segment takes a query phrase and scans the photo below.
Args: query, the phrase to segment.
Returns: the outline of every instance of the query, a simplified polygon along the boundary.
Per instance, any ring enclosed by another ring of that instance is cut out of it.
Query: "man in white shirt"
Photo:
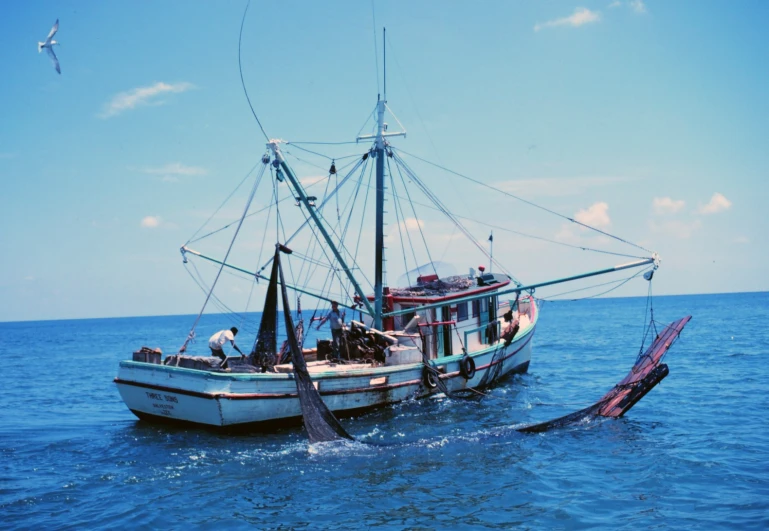
[[[213,356],[217,356],[224,362],[226,361],[227,357],[223,351],[224,345],[229,341],[232,345],[233,348],[243,356],[245,356],[235,343],[233,338],[237,335],[238,331],[237,327],[233,327],[228,330],[222,330],[212,335],[209,340],[209,347],[211,350]]]
[[[326,322],[328,321],[332,336],[332,346],[333,354],[336,359],[340,359],[340,354],[342,346],[344,321],[345,313],[339,311],[338,304],[335,300],[331,302],[332,307],[331,311],[324,317],[320,321],[317,327],[317,331]]]

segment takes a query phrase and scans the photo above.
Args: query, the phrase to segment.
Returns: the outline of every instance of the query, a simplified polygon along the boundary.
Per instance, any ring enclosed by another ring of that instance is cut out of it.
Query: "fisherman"
[[[226,363],[227,357],[223,351],[224,345],[229,341],[234,349],[241,354],[241,358],[245,356],[243,353],[234,342],[234,337],[238,334],[238,330],[235,326],[230,329],[218,331],[209,338],[209,348],[211,349],[212,355],[220,358],[223,362],[222,367]]]
[[[505,346],[509,345],[512,341],[520,328],[518,316],[513,320],[513,312],[514,311],[510,310],[503,315],[503,319],[507,324],[502,334],[502,338],[505,342]]]
[[[341,348],[345,313],[339,311],[337,300],[331,302],[332,309],[326,316],[321,319],[316,329],[320,330],[321,326],[327,321],[329,322],[329,326],[332,334],[332,343],[333,355],[335,359],[340,359]]]

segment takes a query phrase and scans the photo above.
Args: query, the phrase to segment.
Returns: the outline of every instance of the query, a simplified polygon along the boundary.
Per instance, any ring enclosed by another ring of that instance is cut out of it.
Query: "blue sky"
[[[377,75],[374,26],[381,55],[381,26],[388,30],[387,94],[390,107],[409,132],[407,138],[392,141],[398,147],[659,252],[663,260],[654,285],[655,294],[708,293],[769,290],[767,230],[769,107],[768,2],[604,1],[567,2],[376,2],[252,2],[246,23],[242,50],[244,77],[257,112],[269,135],[293,141],[352,141],[376,103],[383,79]],[[178,249],[234,189],[264,152],[264,142],[243,96],[238,69],[238,33],[245,2],[59,2],[4,2],[0,8],[0,184],[4,200],[0,215],[0,321],[196,313],[203,297],[182,267]],[[454,179],[428,174],[430,185],[456,213],[576,245],[608,243],[516,203]],[[494,254],[522,281],[536,282],[624,262],[496,233]],[[422,226],[440,256],[461,271],[480,263],[471,248],[454,241],[451,227],[428,210],[410,221]],[[60,76],[36,48],[58,17]],[[296,173],[308,180],[325,172],[296,159]],[[218,214],[222,224],[237,217],[244,205],[235,201]],[[645,295],[643,281],[626,285],[612,295]],[[488,227],[468,224],[477,239],[486,240]],[[342,146],[338,153],[360,153],[362,146]],[[393,256],[391,278],[399,273]]]

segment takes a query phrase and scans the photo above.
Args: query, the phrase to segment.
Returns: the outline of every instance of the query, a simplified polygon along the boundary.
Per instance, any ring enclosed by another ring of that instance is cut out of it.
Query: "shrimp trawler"
[[[539,313],[534,289],[629,269],[647,270],[648,281],[659,264],[658,255],[635,256],[631,262],[551,280],[527,284],[514,277],[492,253],[493,236],[480,238],[438,198],[437,190],[413,170],[392,140],[405,136],[405,130],[390,131],[384,117],[390,114],[385,91],[373,111],[371,134],[358,135],[351,144],[368,146],[349,157],[322,155],[293,143],[266,137],[266,150],[248,178],[253,180],[242,215],[235,221],[181,246],[183,262],[205,294],[205,302],[178,353],[163,358],[160,351],[144,348],[120,364],[115,383],[127,407],[142,420],[229,428],[301,422],[302,410],[288,340],[279,345],[277,285],[326,308],[334,300],[347,315],[341,340],[336,344],[320,338],[313,347],[305,345],[306,331],[298,303],[296,329],[282,329],[301,348],[312,383],[328,409],[337,415],[347,415],[415,398],[483,389],[510,375],[528,371]],[[244,336],[255,333],[249,355],[229,357],[225,362],[209,355],[207,344],[194,342],[201,317],[208,303],[230,310],[215,291],[223,272],[253,287],[268,281],[262,316],[257,329],[254,314],[232,312]],[[420,224],[417,206],[441,213],[456,232],[465,237],[475,255],[462,251],[450,259],[469,273],[457,275],[432,258],[428,242],[438,237]],[[243,227],[255,220],[264,233],[257,254],[276,245],[284,251],[285,282],[277,275],[278,252],[259,267],[250,269],[237,264],[237,255],[254,263],[253,248],[258,239],[239,236]],[[311,183],[299,177],[288,161],[294,147],[331,161],[326,177]],[[224,257],[216,257],[192,248],[191,244],[227,234]],[[386,273],[403,260],[403,285],[388,285]],[[194,263],[212,266],[214,279],[209,285]],[[249,249],[238,255],[237,243],[245,240]],[[384,233],[388,223],[397,229],[397,236]],[[489,189],[494,187],[477,179],[466,178]],[[585,229],[593,228],[561,215]],[[308,325],[318,321],[318,309]],[[471,268],[480,261],[489,267]],[[394,207],[387,213],[384,202]]]

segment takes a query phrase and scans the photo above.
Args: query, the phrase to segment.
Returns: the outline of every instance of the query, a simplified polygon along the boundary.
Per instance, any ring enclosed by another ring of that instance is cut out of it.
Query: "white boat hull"
[[[122,361],[115,381],[122,398],[130,410],[142,419],[172,423],[185,423],[216,427],[242,427],[263,424],[295,423],[301,419],[301,411],[293,373],[271,373],[243,374],[206,371],[131,361]],[[441,392],[423,383],[423,364],[415,364],[379,367],[342,365],[317,367],[311,371],[312,378],[327,406],[339,416]],[[439,358],[431,362],[442,372],[441,379],[450,391],[481,387],[499,379],[509,374],[526,372],[529,364],[535,327],[534,322],[506,346],[502,343],[469,354],[476,364],[476,373],[468,380],[461,375],[459,365],[462,355]]]

